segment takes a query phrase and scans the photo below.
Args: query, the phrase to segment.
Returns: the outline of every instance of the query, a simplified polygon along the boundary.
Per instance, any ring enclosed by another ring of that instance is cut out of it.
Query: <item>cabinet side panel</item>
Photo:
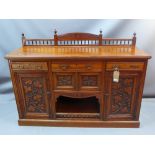
[[[146,74],[146,72],[148,60],[145,60],[144,68],[142,74],[142,75],[139,82],[140,82],[139,85],[139,93],[137,95],[137,104],[135,108],[135,120],[139,120],[139,118],[141,106],[142,99],[144,86]]]

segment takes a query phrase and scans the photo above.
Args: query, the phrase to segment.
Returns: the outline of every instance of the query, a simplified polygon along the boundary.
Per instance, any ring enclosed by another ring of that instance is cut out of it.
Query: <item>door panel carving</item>
[[[76,78],[75,73],[54,73],[54,89],[63,90],[69,90],[67,89],[71,90],[75,89],[76,85],[75,87],[75,80]]]
[[[82,86],[97,86],[98,84],[98,77],[95,75],[90,76],[86,75],[82,75],[81,77],[82,81]]]
[[[133,78],[120,78],[120,79],[119,83],[113,82],[112,81],[111,92],[111,114],[119,114],[130,113],[131,109],[131,104],[133,88],[134,80]]]
[[[139,74],[140,73],[125,73],[121,72],[120,75],[119,82],[113,82],[113,78],[112,73],[106,73],[106,78],[105,85],[106,83],[105,94],[105,102],[107,107],[106,112],[106,117],[109,119],[113,119],[122,118],[126,119],[135,117],[134,116],[134,110],[137,99],[137,96],[136,96],[138,89],[140,79]]]
[[[101,87],[102,83],[100,79],[101,78],[101,74],[99,73],[79,73],[79,86],[80,90],[100,90],[100,85]]]
[[[32,74],[24,73],[26,74],[22,73],[21,74],[17,74],[18,84],[21,96],[20,97],[22,98],[20,99],[24,101],[25,116],[28,117],[48,117],[49,115],[49,102],[47,94],[48,90],[47,79],[47,75],[45,74],[40,74],[30,73]]]
[[[24,91],[25,100],[27,112],[40,113],[45,113],[47,112],[45,96],[43,95],[46,93],[44,87],[44,79],[42,78],[37,78],[39,77],[32,78],[26,77],[21,79]]]
[[[57,78],[57,85],[60,86],[72,86],[73,85],[72,80],[72,76],[70,75],[58,75]]]

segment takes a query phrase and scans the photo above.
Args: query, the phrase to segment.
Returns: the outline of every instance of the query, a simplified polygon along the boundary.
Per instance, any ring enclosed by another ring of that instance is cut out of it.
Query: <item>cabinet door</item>
[[[16,83],[20,100],[20,105],[22,105],[23,115],[24,118],[48,118],[49,116],[49,99],[47,93],[48,95],[48,83],[49,81],[46,73],[16,73]]]
[[[108,72],[106,73],[105,84],[106,88],[105,93],[105,106],[106,119],[111,120],[130,120],[134,119],[135,113],[135,108],[138,96],[139,91],[138,86],[139,88],[140,77],[140,73],[136,72],[132,73],[133,72],[121,72],[120,75],[119,82],[113,82],[113,72]]]
[[[98,90],[96,91],[100,90],[100,88],[102,84],[100,78],[101,78],[101,74],[99,73],[78,73],[79,79],[78,83],[79,85],[79,90],[86,90],[90,91],[91,90],[93,91]]]
[[[53,73],[54,82],[53,86],[54,84],[54,90],[75,90],[76,88],[76,83],[75,85],[76,81],[76,73],[72,72],[66,72],[68,73],[60,72],[57,72]]]

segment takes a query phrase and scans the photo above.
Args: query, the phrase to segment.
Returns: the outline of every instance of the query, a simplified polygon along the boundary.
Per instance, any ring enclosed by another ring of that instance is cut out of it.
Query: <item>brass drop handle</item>
[[[86,68],[89,70],[93,67],[89,64],[85,66],[87,67]]]
[[[22,65],[18,65],[19,70],[20,69],[24,69],[24,66]]]
[[[41,68],[42,70],[42,66],[36,66],[36,69],[40,70]]]
[[[64,64],[60,66],[64,71],[66,69],[70,66],[68,64]]]
[[[119,67],[118,66],[114,66],[113,77],[113,82],[119,82],[119,74],[120,76]]]
[[[137,69],[139,67],[135,65],[130,65],[130,68]]]

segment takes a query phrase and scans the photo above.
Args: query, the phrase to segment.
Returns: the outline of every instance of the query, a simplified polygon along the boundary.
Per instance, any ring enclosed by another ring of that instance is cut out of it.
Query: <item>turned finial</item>
[[[57,34],[57,30],[55,28],[54,33],[56,36]]]
[[[100,35],[102,35],[102,29],[100,29],[99,33],[100,31]]]
[[[100,29],[99,33],[100,31],[99,38],[99,44],[101,47],[102,43],[102,36],[103,38],[102,33],[102,29]]]
[[[24,46],[26,42],[26,38],[23,32],[22,35],[22,45]]]
[[[134,32],[133,34],[132,45],[135,49],[136,43],[136,33]]]
[[[22,37],[24,37],[24,33],[22,33]]]
[[[134,31],[133,36],[134,37],[136,37],[136,33]]]
[[[55,28],[54,33],[54,45],[58,45],[58,41],[57,30]]]

